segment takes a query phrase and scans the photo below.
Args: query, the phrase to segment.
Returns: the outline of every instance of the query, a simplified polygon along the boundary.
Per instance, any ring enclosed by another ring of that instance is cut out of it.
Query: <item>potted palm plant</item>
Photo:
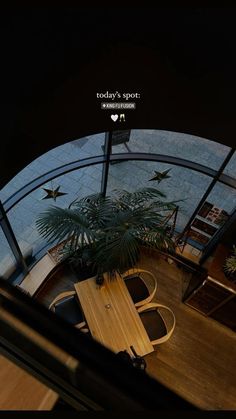
[[[236,278],[236,246],[234,245],[233,244],[233,249],[231,255],[226,258],[224,268],[225,273],[228,278],[235,280]]]
[[[131,192],[124,190],[114,190],[111,195],[105,197],[100,194],[91,195],[81,199],[75,200],[66,208],[51,206],[44,212],[40,214],[36,222],[39,233],[47,240],[60,242],[65,239],[67,244],[62,249],[64,258],[70,258],[70,260],[80,264],[86,263],[92,265],[93,272],[100,275],[104,272],[112,273],[116,271],[122,272],[134,266],[138,261],[140,257],[141,245],[170,252],[174,249],[174,244],[168,233],[167,223],[168,217],[175,207],[175,202],[167,202],[165,194],[154,188],[144,188]]]

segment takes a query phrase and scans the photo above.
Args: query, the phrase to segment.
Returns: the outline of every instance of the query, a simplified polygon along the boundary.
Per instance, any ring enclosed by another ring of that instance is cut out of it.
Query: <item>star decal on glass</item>
[[[51,189],[43,188],[43,190],[48,194],[41,199],[53,199],[55,201],[58,196],[66,195],[68,193],[60,192],[59,193],[60,186],[59,186],[55,189]]]
[[[154,171],[155,172],[155,176],[152,178],[148,180],[151,181],[155,180],[159,183],[164,179],[166,179],[172,177],[168,175],[168,174],[171,169],[168,169],[162,172]]]

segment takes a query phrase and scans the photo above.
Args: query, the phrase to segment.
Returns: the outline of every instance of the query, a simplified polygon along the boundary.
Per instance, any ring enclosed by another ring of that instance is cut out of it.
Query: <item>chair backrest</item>
[[[165,325],[166,329],[166,334],[163,336],[153,340],[150,342],[154,345],[157,345],[166,342],[171,336],[172,335],[176,325],[176,319],[174,314],[172,310],[168,307],[162,304],[156,303],[152,302],[154,303],[149,303],[143,306],[138,308],[138,312],[140,313],[144,313],[151,310],[156,310],[161,317]],[[164,313],[164,311],[167,311],[171,316],[171,326],[165,319],[165,318],[161,312],[162,308]]]
[[[54,312],[55,310],[55,304],[60,301],[67,297],[75,295],[77,293],[74,291],[67,291],[63,292],[56,296],[54,300],[51,303],[49,307],[49,309],[53,310]]]
[[[87,325],[84,318],[84,314],[79,301],[77,293],[74,291],[66,291],[61,293],[52,301],[52,302],[49,307],[49,309],[55,312],[55,308],[58,304],[63,303],[64,300],[72,298],[74,299],[74,303],[76,303],[76,311],[78,313],[74,313],[74,317],[72,314],[71,319],[74,326],[80,329],[84,332],[89,333],[89,328],[88,330]],[[73,308],[74,304],[72,304],[72,311],[75,311]],[[59,314],[58,312],[57,310],[57,314]]]
[[[135,302],[135,306],[138,307],[150,303],[153,299],[156,293],[157,289],[157,282],[155,277],[153,273],[147,270],[139,268],[133,268],[129,270],[122,274],[122,276],[124,280],[128,279],[132,277],[139,276],[146,286],[145,281],[142,276],[142,274],[146,274],[151,278],[152,282],[152,290],[150,294],[150,291],[148,297],[145,298],[137,302]]]

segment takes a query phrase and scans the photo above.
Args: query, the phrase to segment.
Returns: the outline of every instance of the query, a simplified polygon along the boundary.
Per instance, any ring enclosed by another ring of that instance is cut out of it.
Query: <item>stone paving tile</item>
[[[236,154],[234,154],[230,160],[226,168],[225,169],[225,173],[233,177],[234,178],[236,178]]]
[[[177,133],[161,130],[144,130],[145,134],[142,130],[132,130],[130,140],[128,144],[132,151],[133,152],[145,152],[158,153],[175,156],[190,160],[190,159],[196,162],[216,169],[229,151],[228,147],[218,143],[192,135],[181,133]],[[142,140],[142,147],[140,150],[140,144]]]

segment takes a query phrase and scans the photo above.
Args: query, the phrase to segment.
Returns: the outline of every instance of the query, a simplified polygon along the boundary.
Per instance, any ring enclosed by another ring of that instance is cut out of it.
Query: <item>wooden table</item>
[[[91,333],[94,338],[108,348],[116,353],[125,349],[133,356],[130,346],[133,346],[138,355],[144,356],[154,350],[149,338],[132,300],[122,277],[118,273],[116,279],[110,281],[107,274],[104,274],[104,285],[100,288],[96,283],[95,278],[90,278],[74,285],[77,293]]]

